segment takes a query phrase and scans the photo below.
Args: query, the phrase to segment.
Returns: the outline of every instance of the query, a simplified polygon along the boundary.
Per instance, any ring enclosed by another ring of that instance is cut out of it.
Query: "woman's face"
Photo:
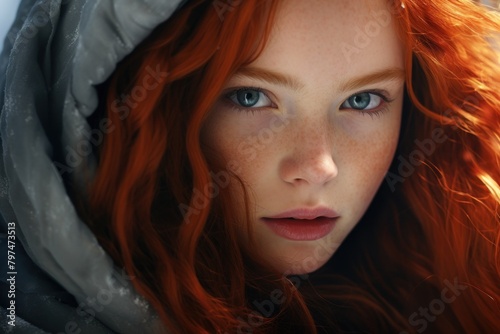
[[[269,42],[261,55],[247,67],[242,69],[227,82],[219,100],[209,116],[202,133],[202,140],[211,153],[221,157],[228,163],[227,167],[243,180],[250,194],[251,224],[257,245],[256,250],[278,270],[285,274],[300,274],[315,271],[329,259],[366,211],[385,175],[393,158],[399,135],[404,84],[402,46],[397,36],[389,10],[384,0],[333,1],[329,0],[316,1],[286,0],[279,9]],[[240,204],[241,222],[245,216],[242,194],[237,182],[233,180],[228,187]],[[241,242],[248,243],[248,228],[243,224],[238,227]]]

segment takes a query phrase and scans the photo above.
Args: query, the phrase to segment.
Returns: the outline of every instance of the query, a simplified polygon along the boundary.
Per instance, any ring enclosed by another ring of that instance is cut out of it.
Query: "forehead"
[[[317,80],[327,76],[331,79],[371,72],[389,67],[403,67],[402,44],[397,35],[393,18],[391,14],[386,0],[353,0],[349,1],[341,0],[284,0],[277,13],[269,41],[261,55],[254,64],[269,67],[276,71],[295,72],[303,77],[311,76]]]

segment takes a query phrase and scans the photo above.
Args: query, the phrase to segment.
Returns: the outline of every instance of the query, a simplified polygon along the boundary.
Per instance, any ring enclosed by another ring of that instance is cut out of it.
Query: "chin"
[[[320,245],[315,244],[311,245],[303,245],[293,250],[285,251],[283,250],[279,253],[294,254],[297,256],[290,256],[285,258],[279,255],[272,265],[281,273],[286,276],[291,275],[302,275],[312,273],[320,268],[333,256],[334,252],[329,252]]]
[[[283,275],[285,276],[294,275],[302,275],[309,274],[317,270],[323,266],[326,262],[326,260],[324,263],[304,262],[306,263],[302,262],[287,264],[281,264],[278,268],[279,272],[284,274]]]

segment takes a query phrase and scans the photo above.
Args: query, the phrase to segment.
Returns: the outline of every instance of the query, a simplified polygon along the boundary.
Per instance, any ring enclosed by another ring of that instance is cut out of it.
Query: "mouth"
[[[301,212],[287,217],[282,214],[272,217],[263,217],[261,219],[275,234],[288,240],[301,241],[310,241],[319,239],[330,233],[339,217],[335,212],[329,211],[327,215],[317,215],[311,212],[305,212],[303,209]]]

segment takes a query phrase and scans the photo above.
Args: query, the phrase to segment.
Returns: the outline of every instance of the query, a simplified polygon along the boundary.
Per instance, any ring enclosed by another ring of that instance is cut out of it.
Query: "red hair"
[[[499,47],[500,16],[498,12],[488,11],[468,1],[443,1],[439,3],[415,1],[404,1],[407,9],[401,16],[401,30],[407,42],[408,88],[415,116],[411,131],[420,139],[433,138],[433,132],[440,128],[447,139],[436,147],[435,152],[424,159],[413,175],[403,185],[402,193],[422,228],[430,256],[429,261],[431,271],[423,278],[434,277],[438,280],[456,280],[468,288],[464,290],[458,302],[448,305],[456,317],[457,323],[467,332],[490,332],[500,327],[500,186],[500,51]],[[419,148],[414,144],[406,146],[406,153]]]
[[[99,169],[91,190],[90,212],[93,219],[89,222],[104,246],[134,279],[135,288],[147,298],[171,332],[211,333],[238,328],[243,317],[246,321],[252,311],[246,303],[248,290],[265,284],[286,291],[289,296],[298,295],[289,284],[277,275],[272,275],[263,270],[260,276],[257,261],[247,276],[243,264],[244,257],[237,242],[235,231],[214,216],[208,219],[212,204],[208,194],[203,192],[211,182],[209,168],[201,150],[199,135],[204,118],[217,99],[227,79],[240,67],[251,62],[262,48],[271,27],[269,23],[277,5],[264,1],[241,2],[225,11],[223,7],[217,8],[207,1],[191,1],[166,23],[160,27],[121,64],[112,78],[108,93],[108,108],[106,116],[114,124],[120,124],[107,137],[100,153]],[[145,99],[139,103],[119,103],[121,94],[133,97],[133,89],[146,81],[152,69],[158,69],[166,74],[159,85],[149,91]],[[301,300],[291,300],[283,306],[293,305],[295,316],[312,326],[312,322]],[[263,330],[273,328],[265,320],[254,317]],[[229,208],[221,208],[218,215],[234,216]],[[199,190],[205,197],[196,199],[191,190]],[[185,208],[190,222],[185,221],[180,209]],[[228,196],[221,189],[220,200]]]
[[[226,223],[236,216],[227,191],[221,187],[215,197],[205,190],[214,185],[215,163],[204,156],[200,141],[200,133],[205,117],[217,99],[225,83],[237,69],[255,59],[265,46],[279,1],[241,1],[222,11],[213,7],[212,1],[189,1],[119,65],[109,84],[105,117],[118,126],[108,134],[100,152],[99,169],[90,190],[87,221],[104,247],[134,280],[134,286],[152,305],[170,332],[215,333],[245,328],[254,332],[290,332],[290,323],[312,334],[323,325],[336,330],[416,330],[410,319],[413,313],[439,295],[447,281],[467,286],[460,297],[429,325],[438,330],[461,330],[469,332],[485,332],[499,326],[500,238],[499,204],[500,200],[500,76],[499,59],[490,41],[500,29],[500,16],[468,1],[450,0],[434,4],[430,1],[406,0],[404,10],[395,4],[394,18],[406,49],[407,92],[400,144],[387,182],[382,185],[367,214],[343,244],[328,265],[336,273],[323,280],[321,271],[309,277],[318,286],[295,289],[286,278],[274,272],[248,249],[238,244],[233,224]],[[268,296],[274,289],[280,289],[286,297],[278,312],[267,318],[260,317],[251,307],[250,296]],[[447,140],[435,144],[432,154],[422,153],[411,175],[400,176],[400,162],[422,148],[421,142],[434,137],[437,128]],[[146,80],[153,68],[167,73],[140,103],[126,103],[120,99]]]

